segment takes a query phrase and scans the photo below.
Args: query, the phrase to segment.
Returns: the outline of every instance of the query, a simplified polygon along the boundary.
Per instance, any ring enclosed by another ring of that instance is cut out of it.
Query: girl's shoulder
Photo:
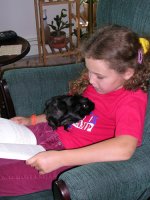
[[[97,101],[101,101],[107,103],[105,102],[112,104],[112,101],[115,104],[126,104],[130,102],[143,102],[144,104],[147,103],[148,95],[148,93],[143,91],[144,90],[139,89],[134,91],[132,90],[127,90],[123,88],[121,88],[115,91],[105,94],[101,94],[97,93],[93,86],[89,85],[85,91],[84,91],[83,95],[88,98],[95,102]]]
[[[121,107],[126,106],[124,107],[129,106],[141,106],[139,107],[144,106],[144,108],[147,104],[148,100],[148,93],[147,93],[140,89],[133,91],[134,90],[129,90],[123,89],[122,92],[123,93],[119,95],[117,100],[119,108],[121,105]]]
[[[144,90],[139,89],[134,91],[130,90],[125,90],[124,88],[124,91],[127,96],[133,98],[131,97],[136,98],[143,98],[141,99],[145,98],[144,99],[146,98],[147,100],[148,94],[149,93],[142,91]]]

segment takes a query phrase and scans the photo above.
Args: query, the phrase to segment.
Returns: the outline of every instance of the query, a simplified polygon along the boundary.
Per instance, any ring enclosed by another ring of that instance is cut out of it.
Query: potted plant
[[[50,46],[54,48],[61,48],[65,47],[67,42],[66,39],[66,32],[61,30],[71,27],[69,26],[73,26],[73,24],[68,22],[69,21],[64,21],[64,20],[67,16],[68,15],[64,12],[68,11],[66,9],[62,9],[60,15],[56,15],[52,21],[51,20],[51,24],[48,24],[53,31],[50,32]]]

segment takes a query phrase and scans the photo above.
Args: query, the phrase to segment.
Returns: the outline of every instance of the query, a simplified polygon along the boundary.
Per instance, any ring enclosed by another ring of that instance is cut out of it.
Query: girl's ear
[[[128,68],[124,74],[124,78],[125,80],[129,80],[133,75],[134,74],[134,70],[132,68]]]

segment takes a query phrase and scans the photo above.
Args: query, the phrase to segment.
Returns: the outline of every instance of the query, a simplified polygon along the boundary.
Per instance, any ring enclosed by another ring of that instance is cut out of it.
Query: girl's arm
[[[134,152],[137,146],[137,139],[131,136],[127,135],[122,135],[124,136],[119,136],[115,138],[111,139],[101,142],[85,147],[77,149],[72,150],[54,151],[48,151],[40,153],[36,155],[30,159],[25,162],[29,165],[30,165],[38,170],[40,174],[44,174],[65,166],[69,166],[82,165],[95,162],[117,161],[130,159]]]
[[[17,116],[12,118],[11,119],[11,120],[19,124],[26,125],[26,126],[30,125],[34,125],[32,123],[32,115],[28,117]],[[37,124],[42,122],[46,122],[47,121],[46,118],[45,114],[43,114],[35,116],[34,120],[34,124]]]

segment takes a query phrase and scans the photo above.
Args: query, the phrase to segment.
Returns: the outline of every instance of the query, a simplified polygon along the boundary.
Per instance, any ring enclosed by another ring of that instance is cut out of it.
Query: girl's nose
[[[94,75],[90,74],[89,75],[89,80],[90,84],[94,85],[94,79],[95,81]]]

